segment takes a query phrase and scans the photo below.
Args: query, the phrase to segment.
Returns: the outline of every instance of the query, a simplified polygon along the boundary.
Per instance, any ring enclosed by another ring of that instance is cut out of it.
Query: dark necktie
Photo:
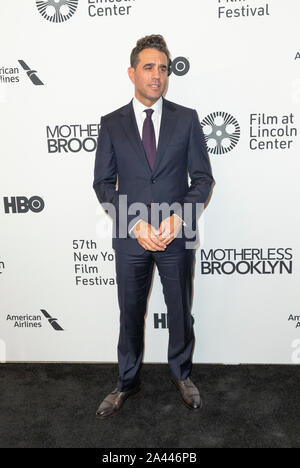
[[[153,109],[148,109],[144,111],[146,114],[146,118],[144,121],[142,135],[142,139],[143,145],[151,168],[153,171],[156,155],[156,141],[154,127],[152,119],[152,115],[154,111]]]

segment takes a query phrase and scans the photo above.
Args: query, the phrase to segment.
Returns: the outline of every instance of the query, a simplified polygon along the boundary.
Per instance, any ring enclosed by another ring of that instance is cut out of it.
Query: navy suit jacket
[[[129,205],[136,202],[142,202],[150,212],[151,202],[172,204],[177,202],[181,208],[185,202],[193,205],[192,228],[195,229],[197,213],[195,209],[196,205],[207,201],[214,181],[212,174],[203,132],[196,111],[179,105],[163,99],[163,105],[160,132],[156,158],[153,172],[149,165],[140,136],[133,108],[132,101],[127,105],[103,117],[99,134],[96,156],[93,186],[99,201],[108,212],[106,203],[111,203],[117,212],[114,222],[113,248],[136,253],[141,253],[145,252],[136,239],[128,233],[130,228],[139,217],[149,222],[149,218],[145,219],[144,213],[137,212],[128,216],[126,212]],[[184,237],[176,239],[168,246],[167,250],[173,249],[183,245]],[[120,204],[120,195],[127,195],[127,206]],[[186,221],[184,213],[176,208],[171,213],[176,213]],[[190,185],[188,179],[188,174],[190,178]]]

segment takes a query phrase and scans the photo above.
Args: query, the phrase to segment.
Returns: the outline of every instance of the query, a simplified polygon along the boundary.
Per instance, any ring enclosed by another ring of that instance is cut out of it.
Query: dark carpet
[[[194,412],[184,406],[176,389],[171,381],[168,365],[144,364],[141,371],[142,389],[138,394],[128,399],[118,414],[105,420],[96,419],[95,412],[101,400],[114,388],[117,377],[117,365],[103,364],[0,364],[0,448],[67,448],[71,447],[96,448],[238,448],[285,448],[300,447],[300,403],[299,396],[300,366],[260,365],[225,366],[219,365],[193,365],[192,379],[200,388],[204,404],[202,411]]]

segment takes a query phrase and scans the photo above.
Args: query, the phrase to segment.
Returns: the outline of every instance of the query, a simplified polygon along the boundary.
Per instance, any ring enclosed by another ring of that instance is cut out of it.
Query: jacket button
[[[151,179],[152,184],[155,184],[156,183],[156,179]]]

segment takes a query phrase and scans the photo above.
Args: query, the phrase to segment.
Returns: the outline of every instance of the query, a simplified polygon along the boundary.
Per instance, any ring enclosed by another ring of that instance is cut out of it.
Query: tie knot
[[[152,109],[147,109],[144,111],[146,114],[147,118],[151,118],[153,113],[154,113],[154,110]]]

